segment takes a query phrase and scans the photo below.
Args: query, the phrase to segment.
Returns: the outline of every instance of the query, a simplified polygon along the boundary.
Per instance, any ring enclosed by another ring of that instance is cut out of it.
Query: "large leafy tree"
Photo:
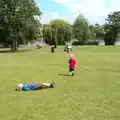
[[[43,27],[43,37],[44,41],[48,44],[52,44],[52,29],[50,24],[44,24]]]
[[[113,13],[112,13],[108,15],[107,21],[105,25],[104,24],[105,31],[105,35],[104,40],[106,45],[114,45],[116,41],[116,39],[120,31],[120,12],[118,11]]]
[[[80,40],[78,41],[82,44],[86,43],[84,42],[87,41],[89,36],[89,27],[87,19],[83,16],[81,15],[79,15],[76,19],[73,25],[73,31],[74,37],[78,40]]]
[[[54,19],[56,20],[52,20],[49,24],[43,26],[43,37],[45,42],[51,45],[56,45],[54,46],[58,45],[56,44],[61,45],[65,43],[65,41],[69,41],[71,40],[72,30],[72,29],[68,22],[64,20],[60,19]]]
[[[11,44],[11,50],[16,52],[18,43],[25,43],[29,41],[35,40],[38,33],[39,32],[37,32],[40,27],[40,23],[39,22],[36,18],[37,16],[40,17],[41,15],[41,13],[39,9],[34,0],[1,0],[0,3],[0,19],[1,33],[4,33],[3,38],[5,38],[1,40],[1,42]]]
[[[91,33],[93,38],[98,39],[103,39],[104,35],[104,26],[97,24],[93,25],[91,25],[90,24],[89,29]]]
[[[65,43],[65,41],[70,41],[71,39],[72,30],[71,27],[67,21],[60,19],[54,19],[56,20],[52,20],[50,23],[51,26],[54,32],[53,31],[54,34],[53,35],[55,38],[54,37],[55,43],[60,45]]]
[[[98,24],[95,24],[94,27],[94,32],[96,39],[103,38],[104,34],[104,27]]]

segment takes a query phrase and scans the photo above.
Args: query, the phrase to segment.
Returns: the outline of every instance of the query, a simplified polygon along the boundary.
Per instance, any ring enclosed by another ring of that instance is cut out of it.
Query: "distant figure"
[[[72,45],[68,45],[67,50],[67,52],[72,52]]]
[[[39,48],[37,49],[42,48],[42,46],[36,45],[36,47]]]
[[[72,44],[68,42],[66,42],[65,45],[64,51],[69,52],[67,53],[72,52]]]
[[[55,82],[51,83],[47,83],[33,84],[24,84],[22,83],[18,84],[15,90],[18,91],[24,91],[35,90],[39,90],[45,88],[54,88],[54,86]]]
[[[70,75],[74,76],[75,67],[76,63],[76,59],[75,61],[74,56],[75,55],[71,54],[68,56],[70,57],[69,62],[69,69]]]

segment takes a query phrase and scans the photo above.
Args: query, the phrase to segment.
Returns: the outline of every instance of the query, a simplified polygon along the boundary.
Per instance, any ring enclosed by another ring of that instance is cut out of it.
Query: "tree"
[[[50,23],[51,26],[54,32],[53,31],[53,36],[55,36],[56,40],[55,38],[55,43],[61,45],[65,43],[65,41],[70,41],[71,39],[72,30],[71,27],[67,21],[60,19],[54,19],[56,20],[52,20]]]
[[[106,18],[107,21],[105,25],[104,24],[105,34],[104,40],[106,45],[114,45],[116,41],[116,39],[120,31],[120,12],[119,11],[109,14],[107,20]]]
[[[54,45],[56,48],[57,44],[57,29],[56,28],[52,28],[52,40],[51,45]]]
[[[41,13],[34,0],[1,0],[0,3],[0,23],[3,29],[2,31],[6,37],[4,37],[4,39],[0,42],[9,43],[11,44],[11,50],[16,52],[18,44],[20,41],[21,43],[34,40],[36,39],[37,32],[40,26],[40,24],[38,20],[37,21],[36,16],[40,17],[41,15]]]
[[[88,33],[89,35],[89,28],[87,19],[83,16],[81,15],[79,15],[76,19],[73,25],[73,31],[74,37],[78,40],[80,40],[78,41],[82,44],[84,44],[87,39],[88,41],[88,35],[89,37]]]
[[[103,39],[104,37],[104,26],[97,24],[93,25],[90,25],[89,28],[90,31],[92,36],[92,39]]]
[[[95,25],[89,25],[89,29],[92,35],[93,37],[95,33],[94,26]]]
[[[50,24],[44,24],[43,27],[43,38],[46,43],[51,45],[52,43],[52,28]]]
[[[93,39],[94,34],[92,32],[89,28],[88,30],[88,34],[87,38],[91,39],[89,40]]]
[[[100,39],[103,38],[104,34],[104,30],[103,26],[98,25],[100,24],[95,24],[94,28],[94,32],[96,39]]]
[[[56,20],[52,20],[49,24],[44,24],[43,27],[43,38],[46,43],[52,45],[56,45],[54,46],[58,45],[61,45],[65,43],[65,41],[70,41],[71,39],[72,30],[71,27],[67,21],[59,19],[54,19]]]

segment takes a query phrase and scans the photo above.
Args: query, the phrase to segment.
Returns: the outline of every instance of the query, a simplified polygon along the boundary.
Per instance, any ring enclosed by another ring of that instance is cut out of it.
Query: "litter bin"
[[[54,46],[51,46],[51,53],[54,53]]]

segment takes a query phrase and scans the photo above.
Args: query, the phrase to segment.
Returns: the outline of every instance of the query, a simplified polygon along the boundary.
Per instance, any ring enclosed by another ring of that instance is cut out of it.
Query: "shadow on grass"
[[[120,72],[120,69],[115,69],[105,68],[103,69],[97,69],[97,71],[110,72],[116,72],[116,73]]]
[[[0,50],[0,53],[24,53],[32,51],[33,50],[19,50],[15,52],[13,52],[9,50]]]
[[[57,74],[60,76],[71,76],[68,74]]]

